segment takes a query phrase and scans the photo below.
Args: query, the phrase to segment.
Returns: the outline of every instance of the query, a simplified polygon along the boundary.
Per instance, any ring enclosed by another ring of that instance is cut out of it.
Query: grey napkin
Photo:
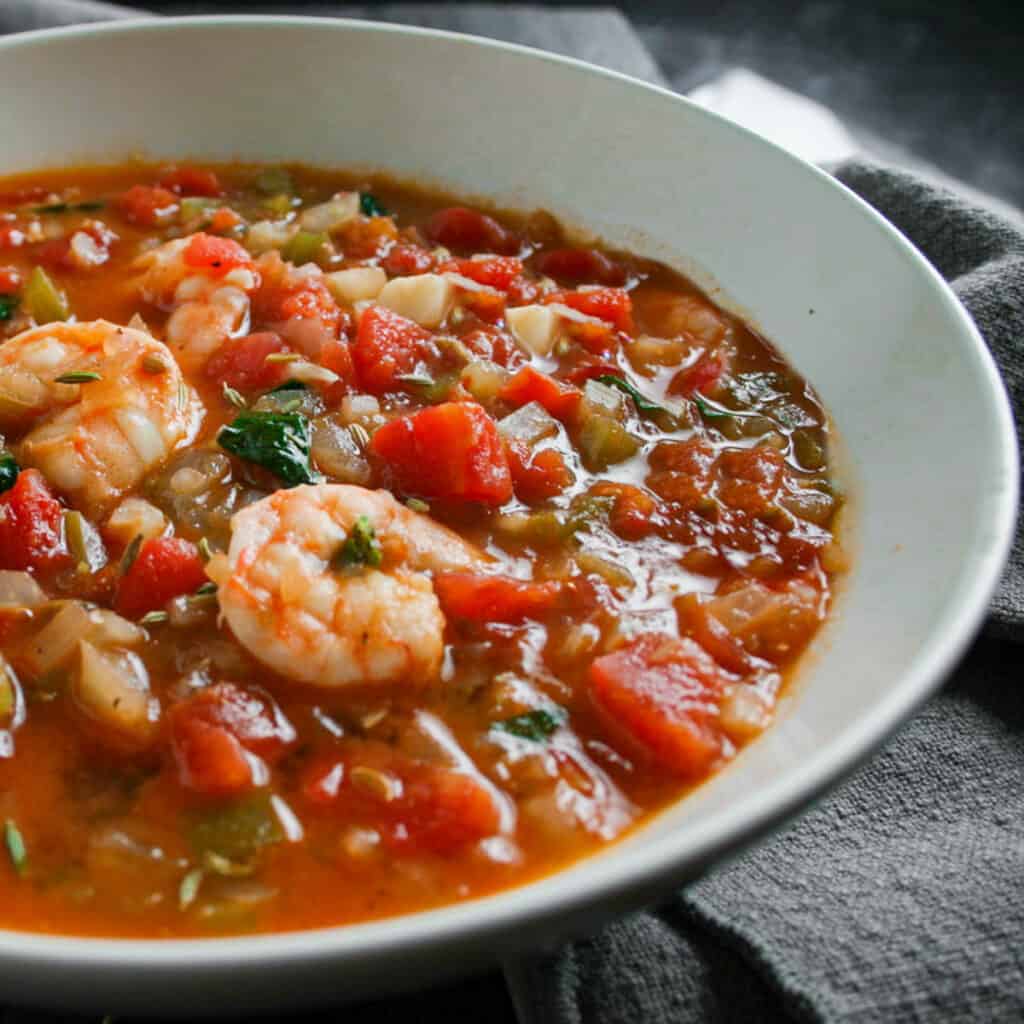
[[[661,908],[627,918],[586,939],[506,968],[522,1024],[799,1021],[1017,1021],[1024,1018],[1024,896],[1019,885],[1024,863],[1024,693],[1014,685],[1019,649],[1006,641],[1024,637],[1024,554],[1019,536],[1011,565],[993,604],[988,630],[962,664],[951,683],[887,747],[833,795],[779,835],[669,899]],[[879,209],[914,241],[954,286],[982,329],[1008,384],[1019,425],[1024,409],[1024,239],[996,216],[899,172],[853,162],[836,169],[837,176]],[[586,9],[547,11],[523,6],[421,5],[350,8],[312,4],[325,12],[364,14],[485,34],[570,53],[655,81],[658,71],[619,13]],[[510,1012],[496,974],[421,997],[347,1008],[346,1020],[509,1020]],[[98,18],[106,5],[79,0],[0,0],[0,31]],[[213,4],[164,4],[180,13],[214,10]],[[27,1018],[10,1010],[5,1024]]]

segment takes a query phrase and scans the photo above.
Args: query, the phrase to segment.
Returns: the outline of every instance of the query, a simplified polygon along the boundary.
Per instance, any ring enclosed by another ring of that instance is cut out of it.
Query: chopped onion
[[[150,696],[148,674],[140,658],[132,652],[100,650],[87,641],[82,641],[80,671],[72,689],[72,694],[77,706],[91,718],[127,739],[144,742],[152,733],[159,714],[159,704]]]
[[[591,379],[587,381],[584,387],[584,397],[594,407],[603,414],[612,416],[620,421],[626,414],[625,396],[619,390],[604,384],[599,381]]]
[[[476,400],[486,405],[496,400],[499,392],[511,375],[507,369],[489,360],[473,360],[466,365],[461,374],[461,383]]]
[[[761,733],[769,723],[771,718],[771,707],[767,699],[756,689],[748,683],[737,683],[727,689],[720,706],[720,725],[731,738],[740,742],[748,740]]]
[[[330,420],[321,420],[314,426],[311,450],[311,456],[318,469],[334,481],[363,486],[369,483],[371,473],[369,464],[350,430]]]
[[[531,445],[542,439],[550,436],[558,431],[558,423],[544,408],[539,402],[533,401],[523,406],[498,422],[498,429],[506,437],[518,440]]]
[[[108,536],[126,546],[137,536],[142,536],[144,540],[162,535],[167,528],[167,520],[163,513],[148,501],[137,497],[129,497],[122,501],[111,514],[105,526],[105,531]]]
[[[358,192],[343,192],[326,202],[306,209],[300,214],[299,223],[304,230],[312,232],[329,232],[340,227],[357,217],[360,211],[360,198]]]
[[[145,630],[111,611],[97,608],[89,608],[80,602],[70,601],[62,604],[56,615],[38,632],[29,645],[25,658],[27,666],[34,675],[42,676],[67,664],[80,643],[87,640],[100,648],[136,646],[146,639]]]
[[[298,225],[284,221],[276,221],[262,220],[251,225],[246,233],[245,240],[246,247],[256,255],[285,246],[298,231]]]
[[[45,603],[48,599],[45,593],[33,577],[27,572],[8,570],[0,570],[0,607],[13,607],[30,608],[37,607]]]

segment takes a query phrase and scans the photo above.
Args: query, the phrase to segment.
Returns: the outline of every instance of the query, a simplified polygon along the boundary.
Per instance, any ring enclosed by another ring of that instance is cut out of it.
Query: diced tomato
[[[168,601],[177,596],[194,593],[207,579],[203,561],[195,545],[185,539],[170,537],[156,537],[143,542],[134,561],[120,581],[115,604],[117,612],[127,617],[136,618],[150,611],[161,609]]]
[[[449,854],[500,831],[502,817],[494,796],[484,783],[468,773],[433,764],[413,761],[380,744],[361,743],[340,754],[323,757],[307,770],[302,791],[309,803],[353,823],[376,829],[387,847],[397,853],[422,851],[439,855]],[[384,784],[379,789],[363,784],[359,769],[375,772]],[[384,790],[390,779],[392,790]]]
[[[534,260],[537,272],[567,283],[576,284],[588,283],[615,286],[620,286],[625,283],[627,275],[624,269],[598,250],[590,249],[565,248],[541,252]]]
[[[652,472],[646,479],[647,486],[665,500],[677,503],[687,509],[696,509],[711,500],[712,478],[716,450],[707,442],[697,439],[679,442],[672,441],[659,443],[648,458]]]
[[[475,355],[511,369],[515,368],[523,363],[526,357],[516,342],[508,332],[491,326],[479,327],[460,337],[460,341]]]
[[[283,364],[266,361],[268,355],[288,351],[288,347],[276,333],[262,332],[240,338],[230,339],[211,357],[206,367],[207,376],[241,391],[268,390],[282,383],[286,379],[287,369]]]
[[[253,313],[255,318],[263,323],[280,324],[290,320],[317,320],[335,334],[344,320],[343,312],[337,304],[322,278],[314,276],[280,283],[265,282],[253,295]]]
[[[439,574],[434,581],[434,586],[444,612],[451,618],[481,623],[518,623],[528,619],[542,618],[556,608],[562,595],[561,585],[553,581],[533,582],[520,580],[505,576],[494,576],[466,573]]]
[[[607,375],[622,377],[624,372],[619,365],[613,362],[600,360],[595,361],[587,357],[565,374],[567,380],[578,386],[583,385],[588,380]]]
[[[129,221],[141,227],[154,227],[164,222],[177,210],[178,198],[174,193],[163,188],[135,184],[117,199],[117,206],[123,216]]]
[[[452,259],[438,266],[438,272],[453,272],[486,286],[502,291],[506,291],[518,275],[522,274],[523,266],[522,261],[516,257],[488,256],[483,258],[461,259]]]
[[[695,778],[706,774],[722,752],[723,734],[718,724],[719,702],[723,686],[732,679],[695,641],[661,634],[645,634],[628,646],[594,660],[589,673],[593,701],[613,729],[621,731],[662,768],[680,776]]]
[[[398,231],[393,218],[385,216],[375,216],[368,218],[358,218],[345,223],[337,234],[336,239],[346,256],[351,259],[371,259],[379,255],[384,248],[394,242],[398,236]]]
[[[374,434],[369,450],[386,463],[399,489],[407,493],[443,499],[474,501],[496,506],[502,504],[512,496],[511,476],[502,440],[492,418],[478,404],[447,402],[391,421]]]
[[[187,166],[174,169],[161,176],[157,183],[159,187],[181,196],[217,197],[224,193],[216,174],[211,171]]]
[[[237,241],[200,232],[193,235],[182,253],[187,266],[209,270],[214,276],[222,276],[239,267],[249,267],[253,264],[249,254]]]
[[[779,451],[764,446],[747,449],[727,449],[719,456],[718,465],[721,475],[718,493],[720,498],[726,505],[750,515],[761,515],[770,509],[781,484],[785,460]]]
[[[393,246],[381,261],[381,265],[389,276],[404,276],[425,273],[433,268],[434,258],[429,251],[417,245],[404,243]]]
[[[370,306],[360,317],[352,354],[357,379],[363,388],[374,395],[401,389],[401,382],[395,378],[410,373],[423,364],[439,358],[440,354],[428,330],[382,306]]]
[[[539,285],[525,276],[516,278],[507,288],[507,299],[510,306],[517,306],[536,302],[540,293]]]
[[[618,330],[631,333],[633,329],[632,314],[632,301],[628,292],[619,288],[596,288],[584,290],[553,292],[544,297],[544,303],[557,303],[567,306],[584,314],[610,323]]]
[[[217,234],[225,234],[242,223],[242,218],[234,211],[226,207],[221,207],[214,212],[210,221],[210,230]]]
[[[577,388],[541,372],[528,365],[523,367],[504,385],[499,393],[499,398],[518,406],[537,400],[554,418],[564,421],[571,420],[579,410],[582,394]]]
[[[450,207],[437,212],[428,221],[424,228],[426,235],[444,246],[462,251],[488,251],[505,255],[513,254],[519,250],[520,242],[517,236],[490,217],[478,211],[464,207]]]
[[[561,453],[555,449],[549,448],[533,453],[526,444],[520,441],[506,442],[506,451],[515,494],[522,501],[531,504],[549,499],[561,493],[572,483],[574,478]]]
[[[680,371],[674,375],[668,389],[671,394],[688,395],[695,393],[711,393],[726,370],[726,360],[722,352],[704,352],[693,365]]]
[[[0,249],[11,249],[20,247],[26,243],[27,237],[24,229],[16,224],[0,224]]]
[[[609,517],[609,524],[615,533],[627,540],[637,540],[651,533],[655,527],[654,518],[657,512],[657,504],[654,498],[645,490],[634,485],[611,482],[600,482],[589,491],[595,496],[608,495],[615,498]]]
[[[42,569],[57,565],[68,558],[62,530],[63,508],[51,491],[43,475],[36,469],[26,469],[19,473],[13,487],[0,495],[0,568],[19,570]]]
[[[493,324],[499,323],[504,317],[506,304],[504,295],[494,291],[482,291],[466,291],[461,294],[460,302],[464,309],[486,323]]]
[[[22,274],[16,268],[0,266],[0,295],[7,295],[14,294],[18,292],[23,282]]]

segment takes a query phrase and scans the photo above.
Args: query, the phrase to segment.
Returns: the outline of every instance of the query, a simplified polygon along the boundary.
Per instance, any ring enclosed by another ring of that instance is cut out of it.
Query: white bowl
[[[263,1009],[387,993],[479,966],[516,950],[549,942],[655,898],[781,821],[847,772],[934,690],[974,634],[1007,553],[1016,509],[1017,465],[1011,418],[1001,382],[973,324],[939,276],[889,224],[824,173],[675,95],[596,68],[524,49],[432,31],[313,19],[217,18],[123,23],[25,35],[0,42],[0,173],[125,156],[278,159],[386,169],[514,206],[547,208],[616,244],[675,264],[756,323],[816,387],[843,437],[855,492],[856,561],[837,611],[781,720],[721,775],[627,841],[543,881],[493,897],[381,922],[301,933],[192,941],[109,941],[0,932],[0,998],[21,1001],[101,1012],[175,1014]]]

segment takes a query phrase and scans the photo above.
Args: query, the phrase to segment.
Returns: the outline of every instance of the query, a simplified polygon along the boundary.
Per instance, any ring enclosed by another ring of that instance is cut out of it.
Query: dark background
[[[742,65],[828,105],[854,128],[903,148],[960,179],[1024,208],[1024,0],[957,3],[940,0],[766,0],[628,0],[613,4],[629,18],[675,88],[685,92],[729,66]],[[136,4],[169,13],[195,13],[209,10],[323,12],[331,7],[324,0],[262,3],[135,0]]]

